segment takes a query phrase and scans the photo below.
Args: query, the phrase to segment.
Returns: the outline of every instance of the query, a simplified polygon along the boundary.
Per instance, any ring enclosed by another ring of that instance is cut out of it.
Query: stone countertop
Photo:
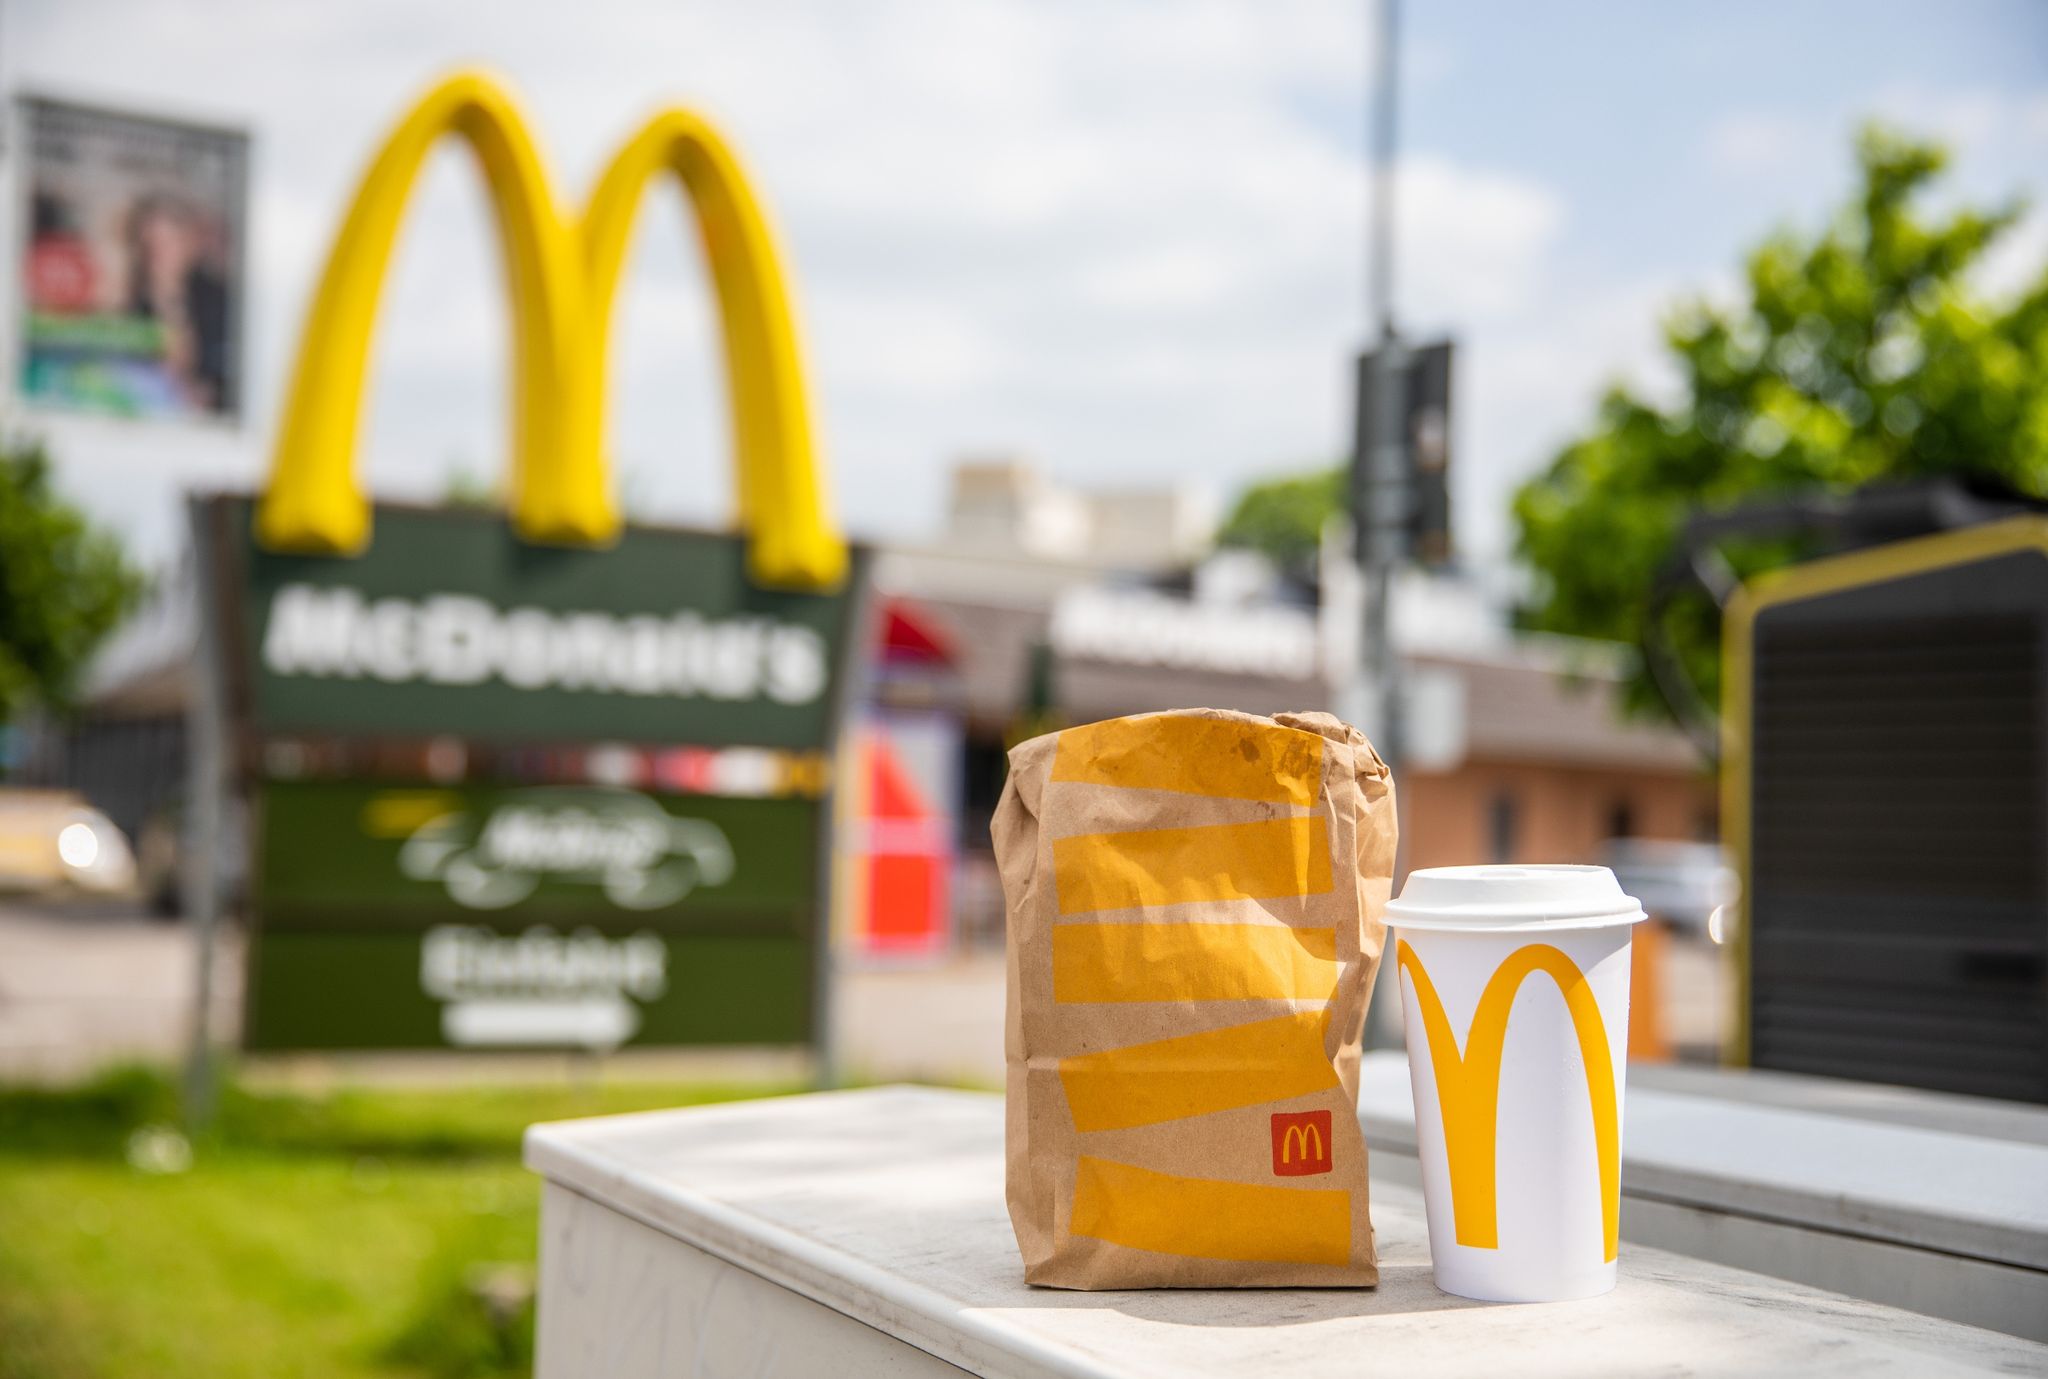
[[[1561,1304],[1496,1305],[1451,1298],[1432,1286],[1421,1199],[1415,1189],[1375,1181],[1372,1212],[1382,1260],[1378,1290],[1305,1290],[1066,1292],[1025,1287],[1003,1199],[1003,1101],[987,1094],[886,1087],[536,1126],[527,1133],[526,1162],[553,1183],[975,1373],[990,1376],[1223,1376],[1516,1375],[1520,1379],[1608,1374],[1864,1374],[2048,1373],[2048,1347],[1624,1243],[1619,1288],[1601,1299]]]
[[[2041,1142],[2048,1113],[1888,1088],[1782,1076],[1762,1078],[1736,1071],[1693,1070],[1675,1075],[1632,1067],[1624,1106],[1623,1193],[2048,1272],[2048,1143]],[[1412,1157],[1417,1151],[1407,1058],[1399,1052],[1374,1052],[1361,1063],[1360,1113],[1368,1144]]]

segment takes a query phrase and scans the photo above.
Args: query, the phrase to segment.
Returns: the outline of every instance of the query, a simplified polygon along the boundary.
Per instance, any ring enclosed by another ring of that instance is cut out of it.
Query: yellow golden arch
[[[389,135],[366,173],[333,245],[306,322],[257,519],[257,538],[271,550],[351,555],[370,540],[371,508],[355,478],[354,460],[369,343],[396,234],[424,159],[441,139],[454,134],[470,144],[481,166],[507,264],[515,343],[510,510],[515,529],[528,541],[598,546],[614,539],[621,523],[610,493],[605,436],[606,363],[612,311],[639,204],[657,173],[674,172],[694,208],[723,320],[740,529],[749,537],[749,569],[756,581],[776,587],[821,588],[838,584],[846,569],[846,547],[830,517],[819,468],[790,293],[770,226],[734,153],[713,128],[691,112],[669,109],[652,118],[618,152],[597,183],[579,222],[564,217],[524,118],[505,89],[483,73],[454,74],[429,91]]]
[[[1282,1165],[1291,1164],[1298,1156],[1303,1162],[1314,1163],[1319,1162],[1325,1157],[1325,1153],[1320,1130],[1313,1124],[1296,1123],[1288,1126],[1283,1137]]]
[[[1441,999],[1419,958],[1405,941],[1399,941],[1395,960],[1412,982],[1435,1076],[1451,1187],[1455,1239],[1463,1246],[1498,1249],[1497,1184],[1497,1117],[1501,1072],[1509,1015],[1523,981],[1539,972],[1552,978],[1564,999],[1578,1040],[1589,1096],[1602,1201],[1604,1261],[1614,1261],[1618,1246],[1620,1143],[1619,1103],[1610,1045],[1598,1002],[1583,972],[1567,954],[1550,944],[1527,944],[1510,953],[1488,980],[1480,998],[1462,1053]]]

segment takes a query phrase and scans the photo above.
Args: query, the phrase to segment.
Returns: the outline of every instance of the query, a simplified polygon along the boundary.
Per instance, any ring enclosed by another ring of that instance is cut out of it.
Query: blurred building
[[[852,722],[842,846],[843,932],[860,952],[884,958],[934,957],[955,944],[1000,942],[1002,905],[987,834],[1010,744],[1042,727],[1200,704],[1263,713],[1341,707],[1356,651],[1359,593],[1348,561],[1330,560],[1316,584],[1287,577],[1250,552],[1209,552],[1214,513],[1193,493],[1173,489],[1094,492],[1058,486],[1021,462],[976,460],[956,466],[946,527],[927,543],[888,543],[877,550],[864,703]],[[1711,839],[1717,831],[1712,780],[1681,733],[1621,719],[1617,696],[1630,652],[1610,645],[1511,632],[1501,599],[1466,578],[1412,572],[1396,590],[1394,622],[1411,677],[1409,760],[1400,775],[1405,867],[1516,860],[1592,860],[1615,838]],[[98,659],[85,718],[44,736],[34,775],[81,789],[132,835],[161,834],[183,787],[183,707],[192,631],[190,578],[173,578]]]
[[[1191,487],[1078,490],[1050,479],[1025,460],[1014,458],[973,458],[954,465],[943,547],[986,555],[1088,563],[1123,569],[1147,570],[1194,562],[1208,550],[1218,515],[1207,494]]]
[[[954,905],[967,941],[999,941],[1002,907],[987,835],[1010,744],[1040,726],[1197,705],[1266,713],[1338,706],[1356,650],[1359,598],[1346,562],[1327,562],[1321,587],[1292,581],[1249,552],[1207,552],[1207,539],[1190,536],[1200,505],[1169,492],[1094,495],[1055,488],[1018,463],[968,463],[957,468],[948,527],[932,543],[884,548],[874,567],[879,595],[931,626],[947,645],[963,726],[960,850]],[[1594,860],[1614,838],[1712,839],[1717,831],[1713,778],[1680,732],[1622,719],[1618,695],[1631,651],[1610,645],[1512,632],[1500,600],[1471,580],[1414,572],[1396,589],[1394,623],[1410,667],[1412,746],[1401,780],[1404,867],[1519,860]]]

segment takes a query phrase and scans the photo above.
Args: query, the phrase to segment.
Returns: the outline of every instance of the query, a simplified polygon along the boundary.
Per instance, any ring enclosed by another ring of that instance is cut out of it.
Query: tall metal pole
[[[854,547],[847,576],[851,584],[844,642],[837,671],[828,737],[821,751],[831,766],[830,785],[818,805],[820,819],[816,843],[817,902],[815,906],[811,1012],[814,1084],[823,1090],[839,1087],[844,1073],[837,1027],[839,962],[837,914],[846,897],[840,884],[839,845],[848,838],[844,810],[852,794],[847,785],[856,762],[862,726],[857,717],[858,706],[869,701],[871,689],[863,639],[872,605],[869,556],[866,547]]]
[[[1393,282],[1395,187],[1398,104],[1398,0],[1371,0],[1375,19],[1371,36],[1373,74],[1367,133],[1371,156],[1371,219],[1369,245],[1368,306],[1377,322],[1379,339],[1383,342],[1395,337]]]
[[[196,938],[194,997],[185,1078],[185,1121],[192,1134],[206,1129],[212,1117],[216,1095],[213,1049],[212,1010],[221,903],[219,857],[223,841],[227,751],[225,693],[221,675],[216,529],[206,498],[196,495],[187,498],[196,619],[187,716],[187,786],[180,854],[183,910]]]
[[[1371,189],[1367,275],[1368,307],[1378,326],[1366,357],[1371,366],[1360,379],[1360,425],[1357,437],[1356,552],[1364,583],[1361,708],[1369,706],[1373,743],[1384,760],[1397,771],[1406,763],[1406,735],[1401,662],[1393,642],[1391,589],[1406,552],[1409,495],[1402,432],[1405,422],[1406,360],[1395,322],[1394,287],[1397,121],[1397,0],[1370,0],[1374,21],[1370,26],[1372,89],[1367,107]],[[1401,1048],[1400,997],[1394,964],[1382,962],[1363,1037],[1368,1049]]]
[[[1406,360],[1395,325],[1393,277],[1397,132],[1397,66],[1398,0],[1376,0],[1373,42],[1374,76],[1369,135],[1372,152],[1372,202],[1369,255],[1369,292],[1378,325],[1372,377],[1364,382],[1371,390],[1370,435],[1360,436],[1362,468],[1367,489],[1366,528],[1358,533],[1358,549],[1367,583],[1363,641],[1368,683],[1377,698],[1376,747],[1390,766],[1399,767],[1405,758],[1405,712],[1402,664],[1393,640],[1391,589],[1406,555],[1410,495],[1404,443]]]

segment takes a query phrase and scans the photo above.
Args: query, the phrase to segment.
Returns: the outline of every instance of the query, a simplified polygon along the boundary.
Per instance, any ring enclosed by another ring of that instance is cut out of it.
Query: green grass
[[[252,1379],[491,1376],[521,1373],[530,1349],[530,1314],[499,1317],[478,1297],[477,1278],[499,1264],[531,1269],[539,1186],[518,1164],[519,1133],[532,1121],[769,1094],[787,1087],[660,1086],[344,1092],[318,1097],[227,1088],[215,1131],[197,1146],[186,1172],[147,1172],[130,1164],[128,1149],[135,1130],[174,1119],[175,1096],[161,1076],[126,1071],[73,1091],[0,1090],[0,1379]]]

